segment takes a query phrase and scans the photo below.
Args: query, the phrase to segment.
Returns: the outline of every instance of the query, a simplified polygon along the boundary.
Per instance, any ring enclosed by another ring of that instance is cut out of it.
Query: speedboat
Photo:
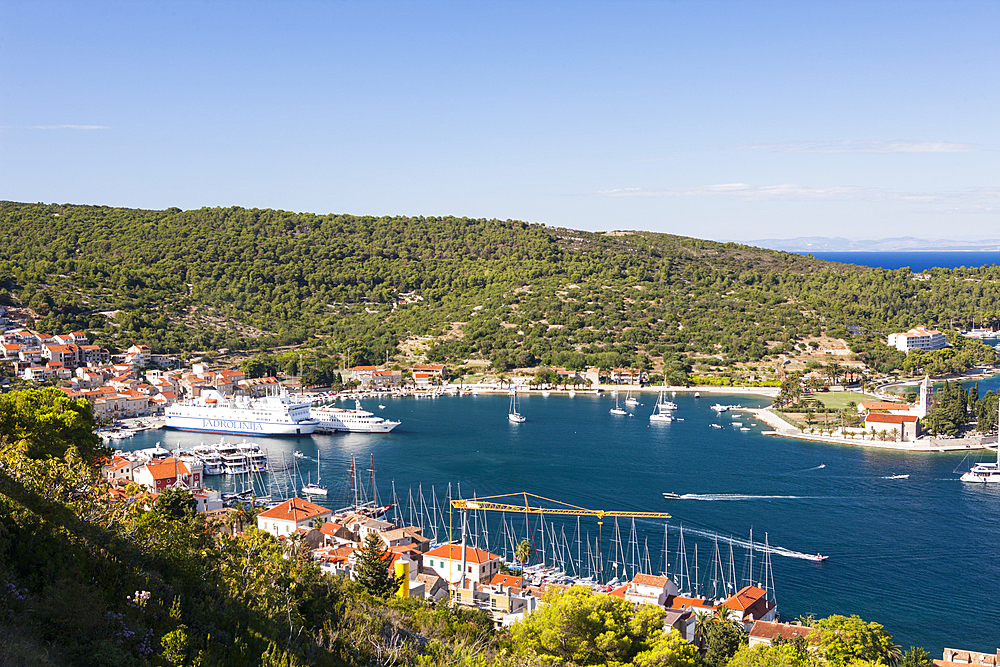
[[[671,492],[665,492],[662,494],[665,499],[680,499],[681,497],[679,494]]]

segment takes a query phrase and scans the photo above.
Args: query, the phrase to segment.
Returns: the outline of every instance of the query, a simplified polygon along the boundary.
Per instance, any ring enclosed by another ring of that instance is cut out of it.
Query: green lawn
[[[809,395],[814,398],[828,408],[841,409],[846,407],[848,402],[853,401],[857,404],[863,402],[876,402],[880,400],[878,397],[857,392],[849,391],[844,392],[820,392]]]

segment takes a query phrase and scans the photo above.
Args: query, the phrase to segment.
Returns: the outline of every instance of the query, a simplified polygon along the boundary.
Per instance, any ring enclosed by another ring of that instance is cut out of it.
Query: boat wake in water
[[[770,499],[802,499],[808,497],[785,495],[753,495],[731,494],[684,494],[679,496],[679,499],[684,500],[715,501],[740,501]]]
[[[757,551],[770,553],[776,555],[792,558],[815,561],[823,561],[828,557],[817,554],[810,554],[772,545],[767,546],[762,542],[755,541],[751,544],[750,540],[726,536],[712,531],[683,526],[684,534],[691,534],[711,539],[717,538],[719,542],[723,542],[747,549],[752,548]],[[674,532],[674,526],[670,526],[670,530]]]

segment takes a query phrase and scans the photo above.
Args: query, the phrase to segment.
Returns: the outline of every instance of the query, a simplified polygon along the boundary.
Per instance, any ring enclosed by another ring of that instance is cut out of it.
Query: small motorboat
[[[894,475],[885,477],[885,479],[895,480],[898,479],[907,479],[911,476],[908,474],[897,474],[899,475]]]
[[[666,499],[680,499],[681,497],[679,494],[671,492],[664,492],[662,496]]]

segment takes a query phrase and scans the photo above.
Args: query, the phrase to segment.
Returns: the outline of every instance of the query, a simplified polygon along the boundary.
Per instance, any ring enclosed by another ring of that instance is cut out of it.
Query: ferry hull
[[[165,427],[170,429],[186,431],[238,435],[287,437],[306,436],[311,435],[316,429],[318,424],[315,420],[293,423],[273,423],[234,419],[226,419],[180,416],[167,416]]]

